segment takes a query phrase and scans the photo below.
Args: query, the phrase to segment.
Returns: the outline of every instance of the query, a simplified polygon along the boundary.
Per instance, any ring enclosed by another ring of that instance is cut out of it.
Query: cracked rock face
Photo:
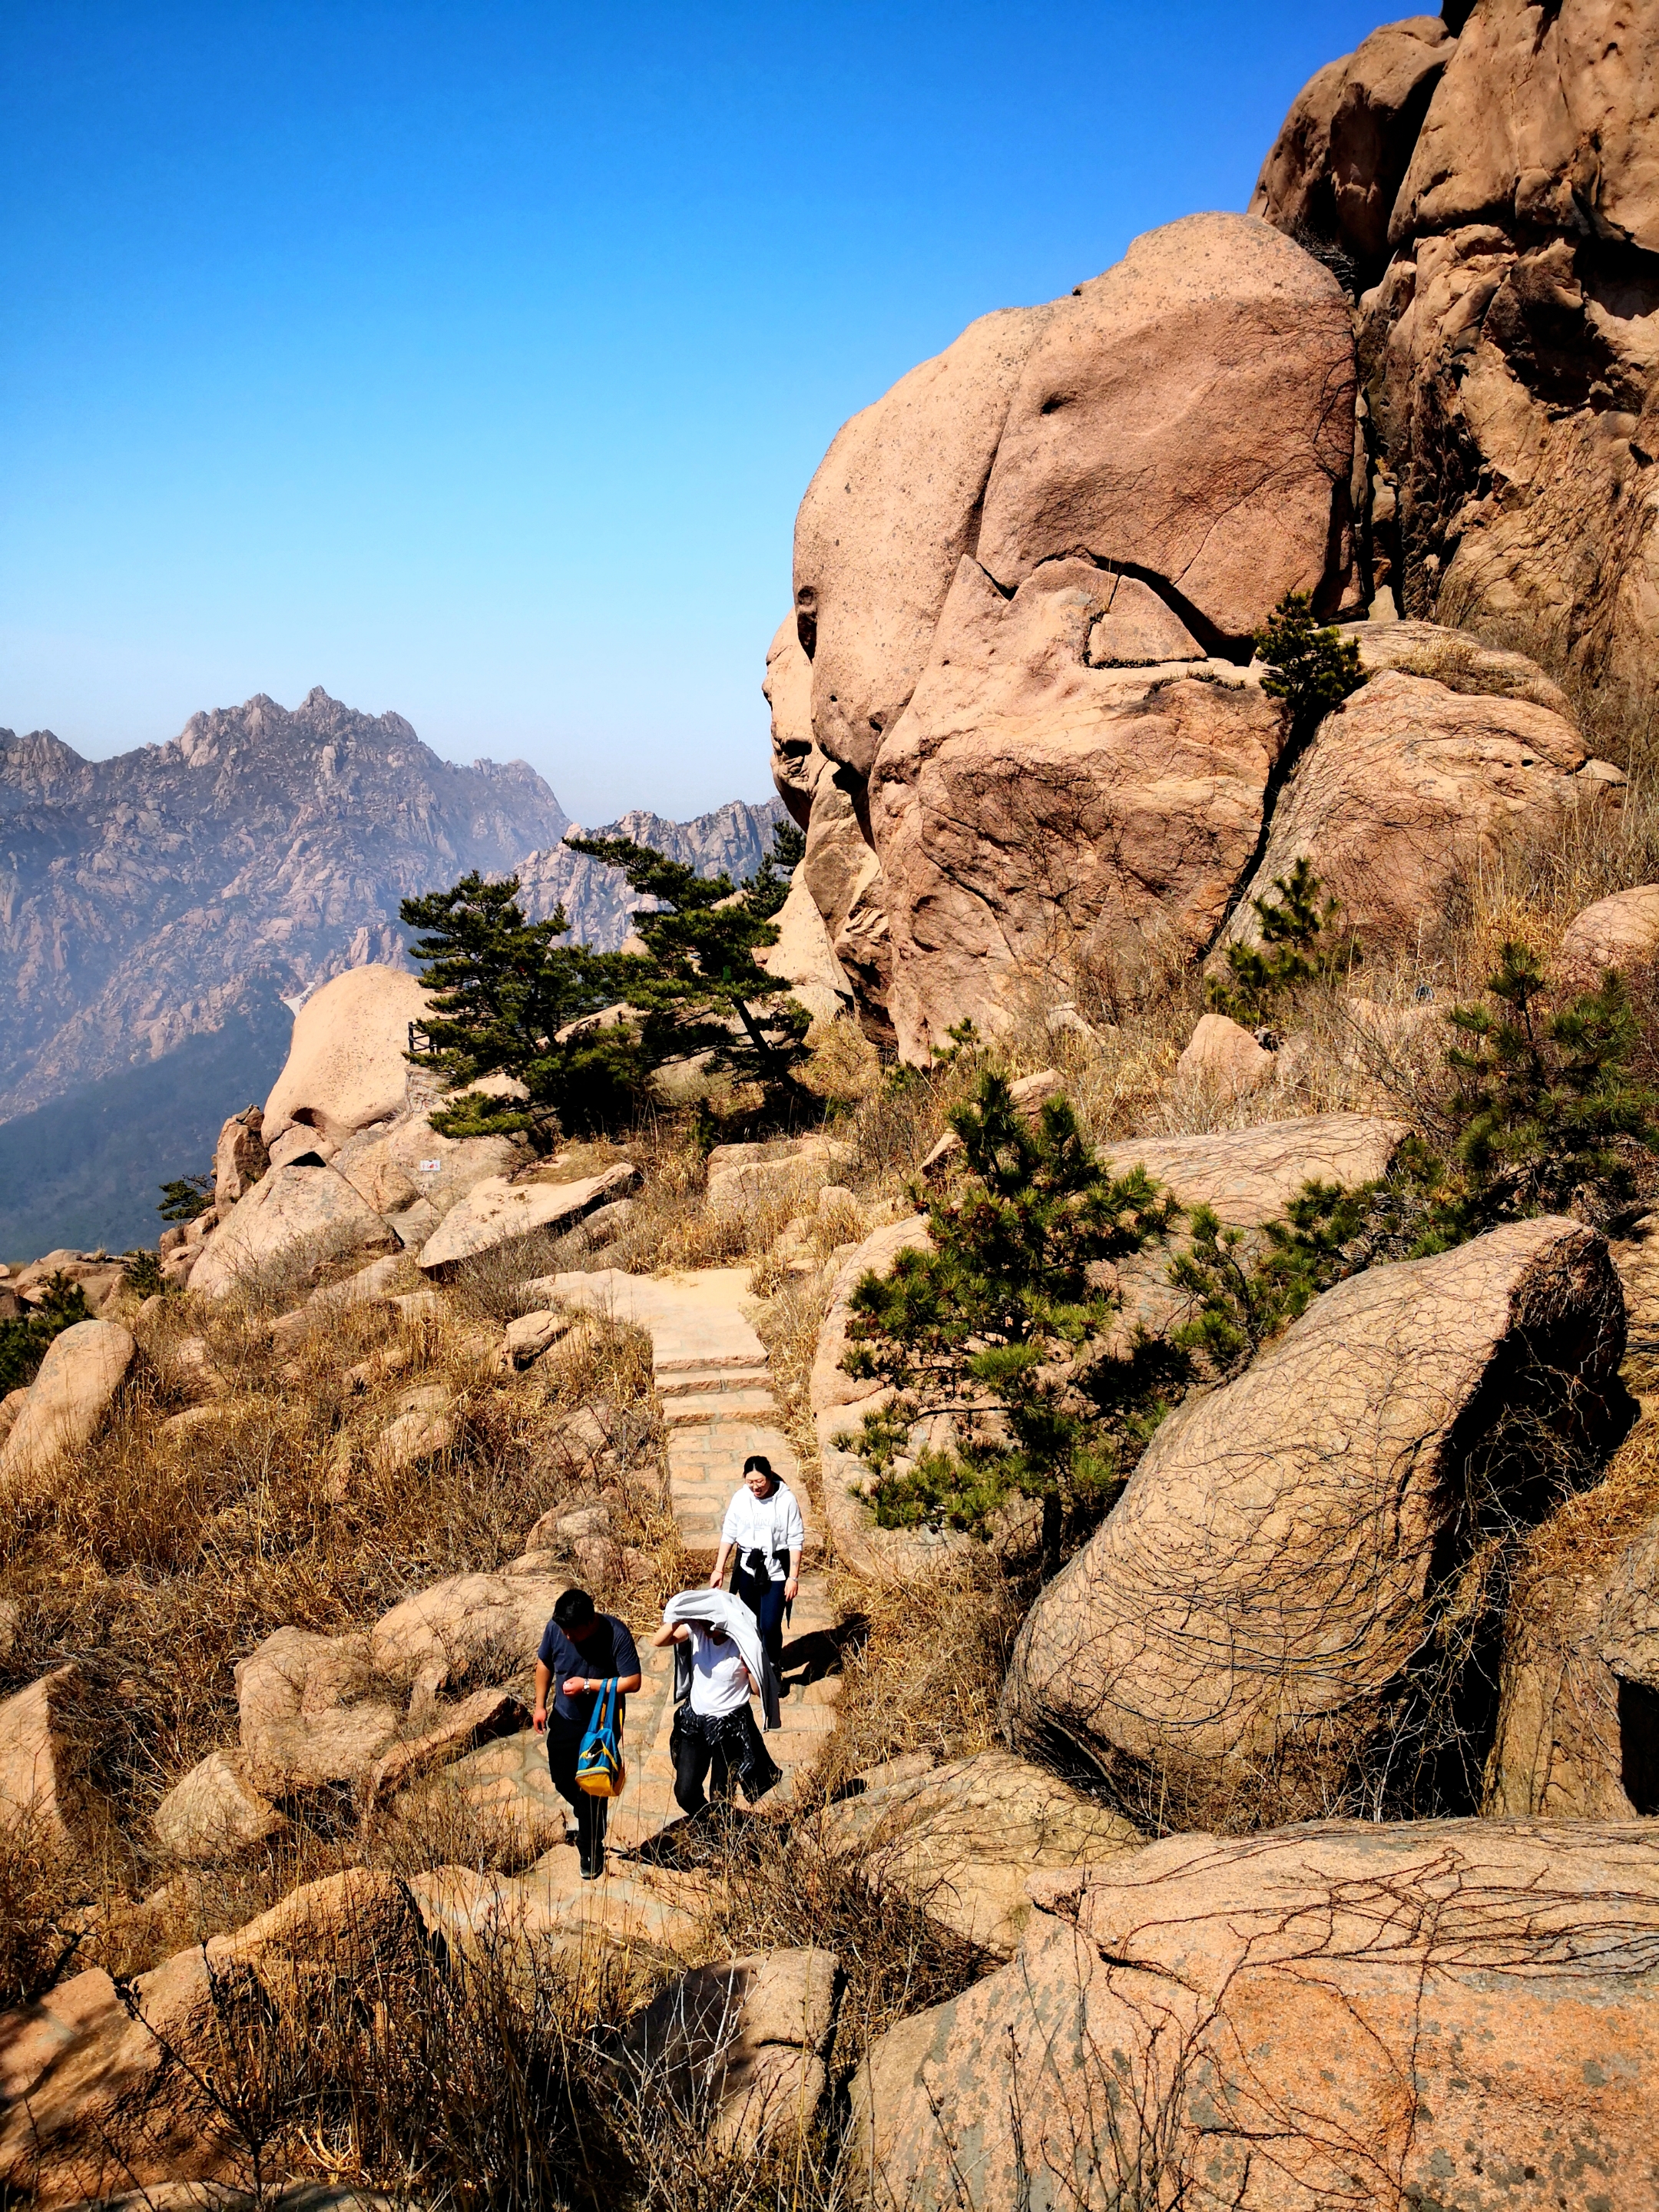
[[[1530,2212],[1650,2203],[1654,2172],[1650,2051],[1659,2019],[1652,1948],[1659,1921],[1659,1841],[1652,1825],[1462,1820],[1390,1826],[1337,1821],[1248,1839],[1182,1835],[1079,1872],[1033,1876],[1034,1912],[1015,1960],[949,2003],[905,2019],[877,2040],[852,2084],[853,2160],[883,2212],[999,2212],[1006,2206],[1181,2203],[1288,2212],[1385,2203]]]

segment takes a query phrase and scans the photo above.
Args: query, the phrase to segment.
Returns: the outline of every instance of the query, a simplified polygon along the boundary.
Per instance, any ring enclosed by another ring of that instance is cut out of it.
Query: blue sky
[[[1242,206],[1285,106],[1306,76],[1381,20],[1369,6],[857,4],[577,9],[544,0],[170,5],[164,0],[11,0],[0,25],[5,124],[0,148],[0,725],[49,727],[91,756],[169,738],[191,712],[264,691],[291,706],[313,683],[370,712],[394,706],[444,755],[529,758],[586,822],[641,804],[678,816],[769,791],[760,680],[766,643],[789,603],[790,535],[797,501],[839,422],[988,309],[1054,296],[1109,264],[1137,232],[1200,208]]]

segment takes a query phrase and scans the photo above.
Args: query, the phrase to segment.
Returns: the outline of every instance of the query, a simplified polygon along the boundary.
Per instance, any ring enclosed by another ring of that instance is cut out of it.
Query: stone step
[[[769,1388],[769,1370],[766,1364],[732,1364],[723,1367],[700,1364],[682,1369],[653,1371],[653,1381],[658,1394],[664,1401],[694,1395],[722,1394],[750,1388]]]
[[[769,1389],[745,1386],[664,1398],[663,1413],[671,1428],[750,1415],[758,1421],[777,1418],[778,1408]]]

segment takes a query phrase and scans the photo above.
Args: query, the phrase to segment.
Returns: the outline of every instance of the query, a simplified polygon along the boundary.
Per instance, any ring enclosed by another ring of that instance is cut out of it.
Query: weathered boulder
[[[371,1127],[344,1141],[331,1163],[374,1210],[388,1220],[406,1246],[421,1246],[452,1208],[486,1179],[505,1177],[521,1158],[510,1139],[502,1136],[453,1139],[433,1131],[426,1112],[403,1116],[388,1128]]]
[[[444,1383],[411,1385],[394,1400],[390,1417],[375,1441],[375,1457],[384,1473],[398,1473],[453,1449],[459,1432],[456,1395]]]
[[[1469,633],[1423,620],[1350,622],[1338,626],[1342,637],[1357,646],[1362,667],[1369,677],[1390,671],[1436,681],[1455,693],[1522,700],[1571,720],[1574,710],[1565,692],[1528,655],[1477,637]]]
[[[564,1336],[572,1326],[570,1316],[559,1311],[539,1310],[516,1317],[507,1325],[503,1347],[506,1358],[513,1366],[528,1366]]]
[[[775,787],[798,827],[805,830],[810,821],[814,783],[825,757],[816,745],[811,729],[811,664],[801,645],[796,616],[792,609],[775,633],[768,651],[765,678],[762,688],[770,712],[771,761]]]
[[[1015,386],[1050,308],[1004,310],[974,322],[945,352],[913,370],[839,431],[802,501],[794,531],[794,594],[799,635],[811,663],[811,726],[817,745],[833,760],[866,776],[882,738],[904,708],[928,653],[933,629],[959,559],[973,549],[987,483]]]
[[[91,1778],[91,1753],[97,1737],[92,1720],[93,1701],[81,1668],[72,1662],[59,1667],[0,1704],[0,1826],[17,1837],[35,1838],[48,1849],[72,1850],[86,1844],[96,1802]]]
[[[16,2086],[0,2115],[0,2180],[36,2205],[52,2207],[103,2197],[134,2186],[229,2176],[239,2170],[235,2136],[228,2117],[201,2092],[202,2068],[213,2068],[224,2050],[224,2035],[250,2023],[258,1985],[246,1971],[211,1969],[198,1950],[173,1958],[131,1984],[131,2013],[103,1972],[83,1973],[24,2014],[11,2015],[17,2042],[4,2063]]]
[[[108,1413],[135,1358],[137,1346],[131,1333],[117,1322],[96,1320],[75,1323],[53,1339],[0,1452],[0,1485],[41,1473],[58,1461],[85,1449]]]
[[[1286,591],[1307,592],[1333,611],[1347,582],[1347,492],[1353,448],[1354,358],[1351,322],[1340,286],[1319,264],[1255,216],[1203,213],[1138,237],[1117,264],[1053,307],[1027,359],[995,451],[974,557],[1005,591],[1026,580],[1041,562],[1078,553],[1157,579],[1204,647],[1247,640]]]
[[[236,1751],[218,1750],[209,1754],[167,1793],[155,1810],[153,1824],[158,1843],[171,1857],[187,1863],[212,1863],[232,1859],[286,1831],[289,1824],[277,1809],[251,1784],[245,1757]]]
[[[331,1165],[273,1166],[237,1206],[203,1252],[189,1277],[192,1293],[213,1297],[287,1279],[304,1280],[331,1267],[399,1248],[395,1231]]]
[[[1453,48],[1452,36],[1443,19],[1425,15],[1385,25],[1364,40],[1354,52],[1323,66],[1298,94],[1261,169],[1249,210],[1293,236],[1309,236],[1340,246],[1368,283],[1388,258],[1389,221],[1430,100]]]
[[[1273,884],[1305,857],[1341,908],[1341,921],[1370,950],[1437,952],[1450,926],[1450,896],[1460,872],[1493,854],[1506,838],[1522,836],[1545,842],[1559,835],[1574,799],[1601,790],[1580,737],[1563,718],[1522,700],[1455,694],[1437,682],[1390,672],[1375,678],[1327,720],[1293,771],[1276,808],[1260,863],[1223,935],[1222,944],[1257,942],[1261,927],[1252,901],[1273,896]]]
[[[839,1960],[824,1949],[779,1950],[696,1969],[675,1981],[603,2046],[614,2070],[631,2093],[654,2100],[664,2096],[712,2124],[714,2139],[724,2148],[734,2149],[809,2133],[829,2087],[825,2061],[839,2004],[842,1978]]]
[[[1615,1439],[1628,1418],[1617,1373],[1624,1338],[1622,1301],[1604,1243],[1581,1225],[1549,1217],[1504,1227],[1437,1258],[1376,1267],[1329,1291],[1235,1382],[1185,1403],[1158,1431],[1109,1519],[1037,1600],[1020,1634],[1006,1689],[1006,1716],[1018,1740],[1071,1742],[1132,1805],[1146,1801],[1194,1825],[1255,1805],[1280,1815],[1336,1802],[1383,1753],[1374,1780],[1389,1803],[1419,1810],[1474,1803],[1495,1716],[1491,1648],[1503,1583],[1492,1562],[1516,1530],[1541,1518],[1573,1464]]]
[[[270,1798],[362,1780],[398,1733],[400,1718],[397,1707],[374,1693],[379,1686],[370,1640],[367,1636],[331,1638],[290,1626],[277,1630],[234,1668],[245,1774],[255,1790]]]
[[[710,1210],[726,1212],[750,1210],[758,1202],[808,1197],[819,1188],[836,1180],[836,1173],[854,1157],[851,1146],[823,1135],[717,1146],[708,1154],[707,1194]]]
[[[399,1681],[422,1680],[436,1689],[488,1662],[505,1674],[532,1665],[544,1630],[566,1582],[549,1578],[533,1568],[524,1573],[472,1573],[450,1577],[414,1595],[381,1617],[371,1632],[368,1647],[380,1676]]]
[[[263,1137],[263,1113],[258,1105],[251,1105],[242,1112],[228,1119],[222,1125],[216,1147],[214,1164],[216,1208],[222,1214],[245,1197],[269,1166],[269,1156]]]
[[[1044,562],[1008,599],[981,565],[963,561],[910,706],[883,744],[870,785],[870,823],[884,885],[892,965],[888,1009],[904,1057],[922,1060],[963,1018],[991,1030],[1004,1023],[1003,994],[1021,977],[1050,969],[1079,951],[1133,974],[1152,942],[1197,953],[1215,937],[1260,843],[1266,792],[1285,737],[1279,705],[1231,665],[1181,659],[1154,668],[1096,665],[1091,644],[1121,586],[1116,574],[1077,557]]]
[[[393,1745],[376,1763],[368,1779],[370,1802],[384,1802],[422,1777],[487,1743],[519,1733],[530,1726],[531,1711],[515,1693],[501,1688],[486,1688],[472,1692],[450,1707],[434,1711],[428,1726]]]
[[[1014,1960],[948,2004],[902,2021],[877,2041],[853,2086],[854,2164],[885,2212],[999,2212],[1006,2206],[1212,2202],[1257,2212],[1322,2212],[1339,2205],[1418,2204],[1479,2212],[1500,2203],[1522,2212],[1646,2203],[1659,2186],[1647,2053],[1659,2028],[1659,1838],[1650,1827],[1453,1821],[1398,1826],[1328,1823],[1243,1840],[1182,1835],[1085,1873],[1033,1877],[1037,1908]]]
[[[1472,15],[1450,54],[1426,114],[1392,214],[1389,242],[1487,220],[1495,213],[1659,252],[1659,158],[1654,146],[1659,123],[1659,13],[1650,0],[1572,0],[1542,13],[1522,0],[1486,0]]]
[[[1638,1431],[1601,1486],[1566,1502],[1528,1544],[1505,1621],[1498,1723],[1486,1773],[1486,1809],[1491,1814],[1616,1820],[1659,1814],[1659,1522],[1641,1468],[1649,1439]]]
[[[1352,1188],[1383,1176],[1407,1130],[1402,1121],[1355,1113],[1296,1117],[1248,1128],[1194,1137],[1115,1139],[1101,1148],[1115,1176],[1140,1165],[1153,1181],[1169,1188],[1185,1209],[1207,1204],[1228,1226],[1254,1229],[1279,1216],[1307,1181],[1316,1180]]]
[[[544,1231],[561,1233],[599,1204],[628,1190],[638,1179],[638,1170],[623,1161],[589,1176],[568,1182],[537,1182],[514,1184],[496,1175],[480,1179],[449,1212],[417,1255],[422,1272],[444,1280],[466,1261],[489,1253],[507,1251]]]
[[[1060,1780],[1051,1771],[1003,1751],[989,1750],[935,1767],[905,1758],[866,1773],[860,1791],[830,1805],[814,1823],[817,1832],[830,1850],[855,1850],[872,1880],[897,1881],[924,1899],[929,1916],[973,1942],[1005,1952],[1012,1948],[1030,1913],[1026,1877],[1036,1870],[1097,1865],[1144,1839],[1119,1814]]]
[[[87,1255],[65,1248],[54,1250],[9,1274],[5,1288],[27,1307],[40,1305],[54,1278],[60,1276],[68,1283],[80,1288],[93,1315],[101,1319],[125,1288],[126,1276],[123,1262],[101,1251]],[[211,1216],[198,1217],[204,1225],[187,1224],[182,1233],[187,1238],[194,1229],[199,1237],[213,1225]]]
[[[1563,988],[1574,992],[1595,991],[1606,969],[1618,969],[1626,977],[1651,968],[1659,957],[1659,885],[1643,885],[1599,900],[1574,917],[1564,934],[1553,967]]]
[[[1205,1085],[1229,1096],[1255,1091],[1272,1079],[1275,1065],[1274,1057],[1251,1032],[1224,1014],[1211,1012],[1201,1017],[1176,1063],[1174,1079]]]
[[[373,963],[347,969],[310,996],[295,1018],[289,1056],[264,1109],[264,1139],[268,1146],[295,1123],[309,1126],[337,1146],[359,1130],[403,1112],[407,1095],[409,1031],[428,1012],[427,997],[417,977],[404,969]]]

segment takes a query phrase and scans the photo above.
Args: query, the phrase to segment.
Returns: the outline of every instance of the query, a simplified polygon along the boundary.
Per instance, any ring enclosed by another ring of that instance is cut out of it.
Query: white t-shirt
[[[805,1528],[798,1503],[787,1485],[780,1482],[769,1498],[757,1498],[744,1483],[732,1498],[725,1517],[721,1537],[744,1552],[757,1548],[774,1556],[769,1578],[779,1583],[787,1579],[787,1553],[805,1548]]]
[[[692,1677],[690,1702],[694,1713],[715,1718],[740,1709],[749,1699],[751,1686],[738,1644],[729,1636],[723,1643],[716,1644],[700,1623],[688,1623],[692,1650]]]

